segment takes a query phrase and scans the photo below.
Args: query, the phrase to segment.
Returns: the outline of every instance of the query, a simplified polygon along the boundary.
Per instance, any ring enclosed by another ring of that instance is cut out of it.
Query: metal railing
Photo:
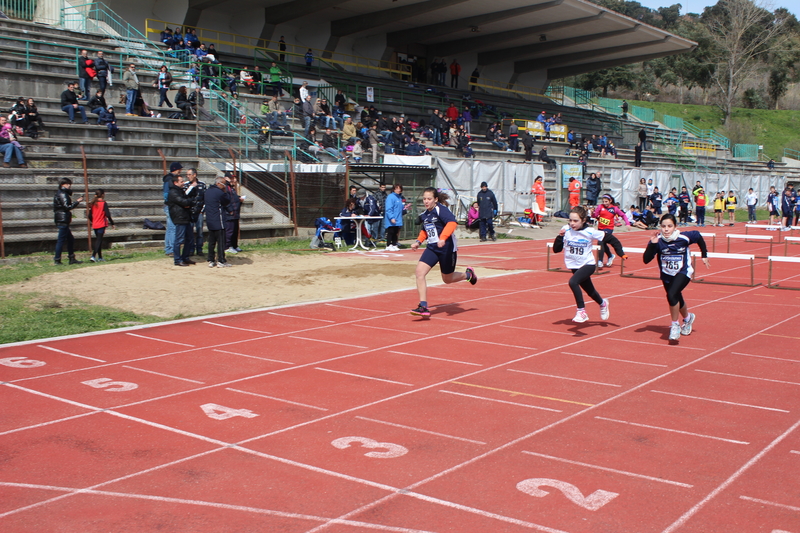
[[[746,161],[759,161],[759,146],[750,144],[736,144],[733,148],[733,158]]]
[[[794,149],[786,148],[784,150],[784,157],[800,160],[800,151]]]
[[[563,95],[565,96],[573,101],[576,107],[591,106],[593,96],[590,91],[583,90],[568,86],[563,86]]]
[[[595,97],[593,101],[595,105],[604,109],[608,113],[616,115],[622,115],[622,100],[613,99],[604,97]]]
[[[556,86],[550,95],[543,93],[535,87],[531,87],[516,83],[512,84],[486,78],[479,78],[476,83],[468,82],[470,88],[476,87],[482,89],[488,93],[498,93],[507,96],[523,96],[555,101],[560,104],[563,102],[563,88]]]
[[[684,118],[676,117],[668,115],[663,115],[662,123],[666,126],[664,127],[674,130],[684,130]]]
[[[703,130],[684,120],[684,129],[699,139],[707,140],[718,145],[727,150],[730,150],[730,140],[718,133],[713,129]]]
[[[28,21],[33,21],[35,16],[36,8],[36,2],[32,0],[0,0],[0,9],[8,18],[17,19]]]
[[[629,105],[629,113],[637,118],[643,122],[647,123],[651,123],[655,122],[655,113],[653,109],[643,107],[635,105]]]

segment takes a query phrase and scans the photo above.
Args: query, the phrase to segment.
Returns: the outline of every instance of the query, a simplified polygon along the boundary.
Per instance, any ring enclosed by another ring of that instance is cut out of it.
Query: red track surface
[[[697,320],[693,334],[670,345],[663,289],[657,280],[619,277],[618,270],[595,278],[596,287],[611,301],[611,321],[600,323],[596,306],[589,305],[590,322],[573,325],[574,304],[563,273],[546,272],[544,242],[523,241],[461,247],[459,263],[523,271],[429,290],[434,316],[426,321],[407,314],[416,301],[414,289],[359,298],[195,319],[177,323],[0,347],[0,530],[4,532],[331,532],[404,531],[499,532],[535,531],[596,532],[800,532],[800,333],[800,292],[694,283],[685,292]],[[749,262],[712,258],[712,271],[698,267],[706,281],[737,282],[749,277]],[[800,286],[798,264],[781,264],[772,274],[784,286]],[[766,243],[737,242],[732,252],[766,255]],[[625,270],[652,275],[656,267],[641,265],[641,255],[632,253]],[[645,247],[646,234],[621,234],[625,246]],[[755,261],[756,282],[766,283],[766,261]],[[402,252],[396,260],[416,260],[418,253]],[[717,238],[717,251],[724,251],[725,238]]]

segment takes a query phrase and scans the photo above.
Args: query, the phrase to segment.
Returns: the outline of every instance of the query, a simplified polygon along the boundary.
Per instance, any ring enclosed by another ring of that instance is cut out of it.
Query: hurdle
[[[548,241],[547,246],[546,267],[547,271],[556,272],[560,272],[573,273],[569,269],[558,267],[551,267],[550,263],[551,251],[553,247],[554,243]],[[602,270],[598,271],[595,271],[594,275],[601,275],[610,273],[610,270]],[[593,245],[593,250],[598,250],[601,248],[597,245]]]
[[[800,237],[785,237],[784,240],[784,256],[788,256],[788,246],[791,244],[800,244]]]
[[[782,227],[779,225],[769,225],[749,224],[745,224],[745,234],[749,234],[750,229],[757,229],[771,231],[777,231],[777,241],[775,242],[781,243],[781,232],[780,231]]]
[[[714,233],[707,233],[701,232],[700,235],[706,240],[711,237],[712,245],[711,250],[712,252],[716,252],[716,234]]]
[[[656,280],[660,280],[660,276],[645,275],[641,274],[629,273],[625,273],[625,267],[626,259],[622,258],[620,265],[620,276],[623,277],[643,279]],[[625,251],[626,255],[634,253],[644,254],[646,248],[627,248],[626,246]],[[658,271],[655,267],[653,270]]]
[[[800,257],[795,257],[770,256],[767,258],[769,265],[768,278],[768,282],[766,288],[786,290],[800,290],[800,287],[782,287],[777,283],[772,284],[772,276],[773,262],[778,262],[793,263],[800,264]]]
[[[730,239],[742,239],[746,242],[755,240],[760,241],[769,241],[770,245],[770,248],[768,256],[757,256],[760,258],[765,258],[772,255],[774,240],[772,235],[766,236],[749,235],[733,234],[727,234],[726,237],[727,244],[726,253],[730,253]]]
[[[761,284],[754,281],[754,263],[755,255],[747,254],[715,253],[711,252],[707,253],[707,258],[746,260],[750,262],[750,283],[722,282],[724,281],[707,280],[704,278],[697,278],[696,258],[703,256],[701,252],[691,251],[693,272],[692,277],[692,281],[698,283],[747,287],[754,287]]]

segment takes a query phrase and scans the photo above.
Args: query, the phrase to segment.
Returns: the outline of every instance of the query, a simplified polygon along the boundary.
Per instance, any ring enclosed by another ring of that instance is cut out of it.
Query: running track
[[[473,286],[463,283],[429,290],[434,316],[427,321],[407,314],[417,299],[410,279],[408,290],[349,299],[198,318],[166,324],[0,347],[0,527],[1,532],[318,532],[353,533],[373,531],[500,532],[741,532],[800,533],[800,292],[692,283],[685,294],[697,318],[694,334],[670,345],[663,291],[656,280],[620,277],[617,267],[594,281],[611,303],[611,321],[602,324],[596,305],[589,304],[590,323],[571,324],[574,309],[565,274],[545,271],[545,242],[502,242],[461,248],[459,263],[508,270]],[[706,279],[734,282],[749,276],[749,264],[714,258]],[[773,276],[800,287],[798,265],[785,264]],[[737,242],[734,252],[764,254],[765,243]],[[625,246],[645,247],[646,234],[621,234]],[[656,270],[632,256],[625,270],[651,274]],[[766,282],[765,260],[755,263],[757,281]],[[386,254],[398,261],[415,261],[419,253]]]

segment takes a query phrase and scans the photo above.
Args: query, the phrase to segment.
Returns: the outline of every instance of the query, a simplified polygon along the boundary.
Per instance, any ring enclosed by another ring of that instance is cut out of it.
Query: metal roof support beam
[[[224,0],[189,0],[187,10],[184,18],[183,27],[196,27],[199,21],[200,16],[203,10],[218,4]]]
[[[422,40],[432,35],[444,35],[483,25],[516,17],[534,12],[548,9],[560,5],[565,0],[553,0],[544,3],[496,12],[492,12],[470,17],[423,26],[402,31],[391,32],[387,34],[387,45],[396,47]]]
[[[663,57],[690,52],[693,48],[673,50],[638,56],[629,57],[599,62],[592,62],[551,69],[547,69],[547,77],[549,80],[565,78],[571,76],[619,66],[657,59]]]
[[[478,54],[478,61],[483,64],[494,64],[528,57],[576,45],[577,44],[583,44],[633,33],[640,27],[640,23],[630,27],[613,31],[574,37],[520,46],[487,52]]]
[[[542,70],[583,59],[591,59],[596,61],[599,58],[613,54],[666,43],[670,36],[667,36],[661,39],[612,47],[601,49],[596,49],[591,51],[591,58],[587,58],[587,53],[583,51],[557,56],[515,62],[514,67],[514,72],[523,73],[538,70]],[[629,64],[635,61],[628,61]]]
[[[381,11],[367,13],[339,20],[331,21],[331,34],[341,37],[350,35],[364,31],[371,30],[396,21],[403,20],[451,6],[466,2],[468,0],[427,0],[422,2]]]
[[[575,26],[596,21],[605,15],[606,11],[601,11],[597,15],[548,24],[530,27],[499,33],[489,34],[438,43],[434,45],[437,55],[445,56],[468,53],[488,46],[495,45],[521,38],[544,33],[557,29]]]

